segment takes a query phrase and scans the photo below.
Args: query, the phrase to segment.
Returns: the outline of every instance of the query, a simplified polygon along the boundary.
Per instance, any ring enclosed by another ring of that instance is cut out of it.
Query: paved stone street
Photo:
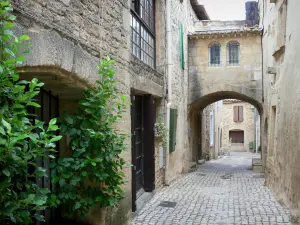
[[[290,224],[289,219],[290,215],[288,210],[279,204],[275,199],[272,193],[268,188],[264,187],[264,179],[261,174],[254,174],[251,170],[251,160],[254,155],[250,153],[231,153],[231,156],[226,156],[218,160],[211,161],[199,167],[196,171],[183,176],[171,185],[157,192],[147,205],[143,208],[135,218],[133,222],[134,225],[157,224],[165,225],[186,224],[212,224],[210,225],[226,224],[230,225],[237,224],[266,224],[270,225],[281,224]],[[164,201],[169,201],[164,203],[164,206],[158,206]]]

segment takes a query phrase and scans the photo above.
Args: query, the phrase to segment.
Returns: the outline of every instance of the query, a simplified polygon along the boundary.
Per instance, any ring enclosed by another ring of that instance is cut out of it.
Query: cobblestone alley
[[[288,210],[277,202],[272,193],[268,188],[264,187],[264,177],[260,174],[256,174],[251,171],[251,160],[254,155],[251,153],[231,153],[231,156],[226,156],[218,160],[208,162],[197,169],[197,171],[185,175],[168,187],[158,191],[148,204],[143,208],[135,218],[133,222],[134,225],[157,224],[165,225],[170,224],[209,224],[213,225],[222,224],[264,224],[272,225],[279,224],[291,224],[289,221],[290,214]]]

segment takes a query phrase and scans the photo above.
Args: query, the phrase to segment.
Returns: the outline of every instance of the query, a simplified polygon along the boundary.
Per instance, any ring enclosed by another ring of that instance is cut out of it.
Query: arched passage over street
[[[195,162],[196,161],[203,157],[202,153],[203,147],[203,127],[214,126],[214,124],[204,125],[203,122],[203,110],[208,106],[212,104],[221,100],[229,99],[233,99],[242,101],[242,102],[251,104],[253,109],[255,108],[257,109],[258,117],[261,117],[263,114],[263,107],[261,102],[251,96],[249,96],[233,91],[218,91],[216,92],[210,93],[201,97],[197,99],[191,104],[189,106],[189,113],[190,133],[189,137],[190,145],[190,160]],[[222,142],[221,135],[221,129],[223,133],[222,127],[215,127],[215,131],[213,137],[213,139],[217,142],[215,146],[220,147]],[[259,124],[260,130],[264,130],[262,128],[263,125],[260,121]],[[261,136],[259,138],[260,145],[263,145]],[[248,146],[248,141],[244,146]],[[210,114],[205,116],[211,116]],[[228,135],[225,133],[222,135]]]
[[[241,92],[231,91],[215,91],[217,92],[212,92],[196,99],[190,104],[190,112],[194,110],[198,111],[202,110],[209,105],[215,102],[226,99],[236,99],[244,101],[249,103],[256,107],[260,115],[263,113],[263,106],[260,98],[259,100],[256,98],[252,97],[253,95],[248,96],[250,95],[242,94]]]

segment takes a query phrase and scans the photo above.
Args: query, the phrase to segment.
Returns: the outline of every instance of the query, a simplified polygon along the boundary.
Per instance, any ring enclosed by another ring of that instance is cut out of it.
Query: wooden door
[[[143,145],[143,96],[132,95],[131,100],[132,104],[131,109],[132,134],[132,191],[132,211],[136,211],[136,205],[137,193],[140,193],[143,187],[144,177],[144,172],[143,174],[144,167],[143,162],[144,164]]]
[[[154,97],[151,95],[144,95],[143,99],[144,105],[143,103],[144,112],[143,117],[144,123],[144,144],[145,142],[144,149],[144,190],[148,192],[154,191],[155,187],[155,156],[154,135],[155,113],[155,104]]]
[[[132,211],[136,211],[136,201],[139,196],[145,191],[149,192],[155,190],[155,167],[154,144],[154,134],[155,112],[155,106],[154,97],[151,95],[145,95],[141,96],[137,95],[132,95],[131,99],[132,103],[131,110],[132,134],[132,200]]]

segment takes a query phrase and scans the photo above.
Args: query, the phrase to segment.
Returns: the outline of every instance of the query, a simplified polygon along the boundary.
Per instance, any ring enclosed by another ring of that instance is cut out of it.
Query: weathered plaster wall
[[[172,103],[171,108],[177,108],[178,110],[177,130],[175,151],[169,155],[169,162],[166,175],[167,183],[170,182],[176,178],[181,174],[188,171],[191,156],[191,152],[189,152],[188,127],[187,120],[188,114],[187,116],[188,78],[188,45],[187,34],[192,30],[194,23],[197,19],[192,9],[189,1],[183,1],[181,4],[180,1],[171,1],[171,13],[172,35],[172,99]],[[180,49],[179,32],[180,24],[183,24],[184,38],[184,47],[185,67],[183,70],[180,66]]]
[[[299,72],[300,58],[300,47],[299,43],[300,33],[299,14],[300,2],[297,0],[288,0],[290,1],[277,0],[276,3],[261,0],[260,4],[262,23],[264,27],[263,44],[263,55],[264,65],[263,69],[264,85],[264,98],[265,98],[263,122],[268,136],[268,146],[262,150],[267,158],[267,185],[271,187],[278,197],[296,213],[300,214],[300,166],[299,162],[300,154],[299,148],[300,142],[300,133],[299,135],[300,119],[299,100],[300,102],[299,88],[300,76]],[[287,7],[286,14],[284,11],[287,3]]]
[[[242,101],[238,102],[230,103],[226,101],[225,100],[223,105],[222,112],[222,119],[223,133],[222,137],[223,147],[225,151],[229,149],[231,150],[229,151],[250,151],[249,146],[249,142],[254,142],[255,138],[254,129],[254,107],[250,104]],[[239,144],[234,144],[233,142],[230,146],[229,137],[229,131],[232,130],[243,130],[244,132],[244,143],[243,145]],[[234,122],[234,106],[243,106],[243,118],[244,118],[243,122]]]

